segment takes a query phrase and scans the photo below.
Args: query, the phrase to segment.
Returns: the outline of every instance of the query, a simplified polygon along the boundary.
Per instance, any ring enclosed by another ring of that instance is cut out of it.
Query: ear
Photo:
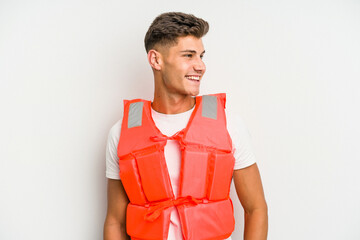
[[[151,67],[155,70],[161,70],[161,54],[155,50],[153,49],[151,49],[148,53],[148,61]]]

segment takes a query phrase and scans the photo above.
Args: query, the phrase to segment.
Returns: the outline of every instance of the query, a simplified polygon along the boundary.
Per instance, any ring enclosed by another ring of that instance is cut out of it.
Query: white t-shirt
[[[226,110],[227,124],[228,131],[232,140],[235,163],[234,170],[247,167],[255,163],[255,157],[252,150],[249,133],[241,118],[237,115],[233,115]],[[191,110],[177,114],[164,114],[156,112],[152,108],[152,117],[157,127],[164,135],[171,136],[186,127],[189,119],[194,109],[193,107]],[[120,136],[121,126],[122,120],[119,120],[111,129],[108,136],[108,140],[106,150],[106,177],[112,179],[120,179],[119,172],[119,168],[117,152],[117,148]],[[176,197],[178,193],[179,178],[181,163],[181,152],[179,147],[179,143],[175,140],[168,140],[165,146],[164,153],[167,166],[169,173],[173,191]],[[182,236],[179,217],[175,207],[171,214],[168,240],[183,240]],[[226,239],[231,240],[231,238]]]

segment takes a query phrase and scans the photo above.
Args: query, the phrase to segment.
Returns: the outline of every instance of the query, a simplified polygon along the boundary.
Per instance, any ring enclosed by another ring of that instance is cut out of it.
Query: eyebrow
[[[190,52],[195,54],[198,53],[194,50],[184,50],[179,52]],[[200,54],[204,54],[205,53],[205,49],[204,51]]]

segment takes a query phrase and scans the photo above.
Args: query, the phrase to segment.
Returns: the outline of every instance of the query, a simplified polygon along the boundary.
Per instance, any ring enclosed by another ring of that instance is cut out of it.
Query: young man
[[[153,70],[155,86],[153,102],[137,99],[125,102],[123,119],[114,125],[110,131],[107,147],[106,163],[106,175],[108,179],[108,209],[104,227],[104,240],[134,239],[175,240],[229,239],[234,229],[233,209],[229,194],[230,183],[233,178],[239,199],[245,211],[245,221],[244,240],[264,240],[267,235],[267,209],[259,173],[250,145],[247,131],[240,119],[235,119],[228,111],[225,118],[225,94],[198,96],[200,84],[206,69],[202,59],[205,52],[201,38],[207,33],[209,27],[207,22],[192,15],[172,12],[159,15],[151,25],[145,37],[145,47],[148,54],[148,60]]]

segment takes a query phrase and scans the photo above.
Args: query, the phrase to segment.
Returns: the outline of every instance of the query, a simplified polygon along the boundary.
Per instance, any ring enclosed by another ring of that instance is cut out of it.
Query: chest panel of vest
[[[231,139],[226,127],[225,104],[226,98],[224,93],[196,97],[196,104],[186,128],[174,135],[169,137],[161,133],[154,123],[151,114],[151,102],[139,99],[124,101],[124,113],[118,149],[120,172],[120,177],[130,202],[127,208],[127,231],[133,240],[166,240],[170,223],[170,212],[176,207],[180,218],[182,232],[184,240],[217,240],[224,239],[230,236],[234,229],[233,207],[229,194],[234,164]],[[181,164],[179,189],[178,198],[174,196],[164,155],[164,148],[168,139],[178,140],[181,148]]]

